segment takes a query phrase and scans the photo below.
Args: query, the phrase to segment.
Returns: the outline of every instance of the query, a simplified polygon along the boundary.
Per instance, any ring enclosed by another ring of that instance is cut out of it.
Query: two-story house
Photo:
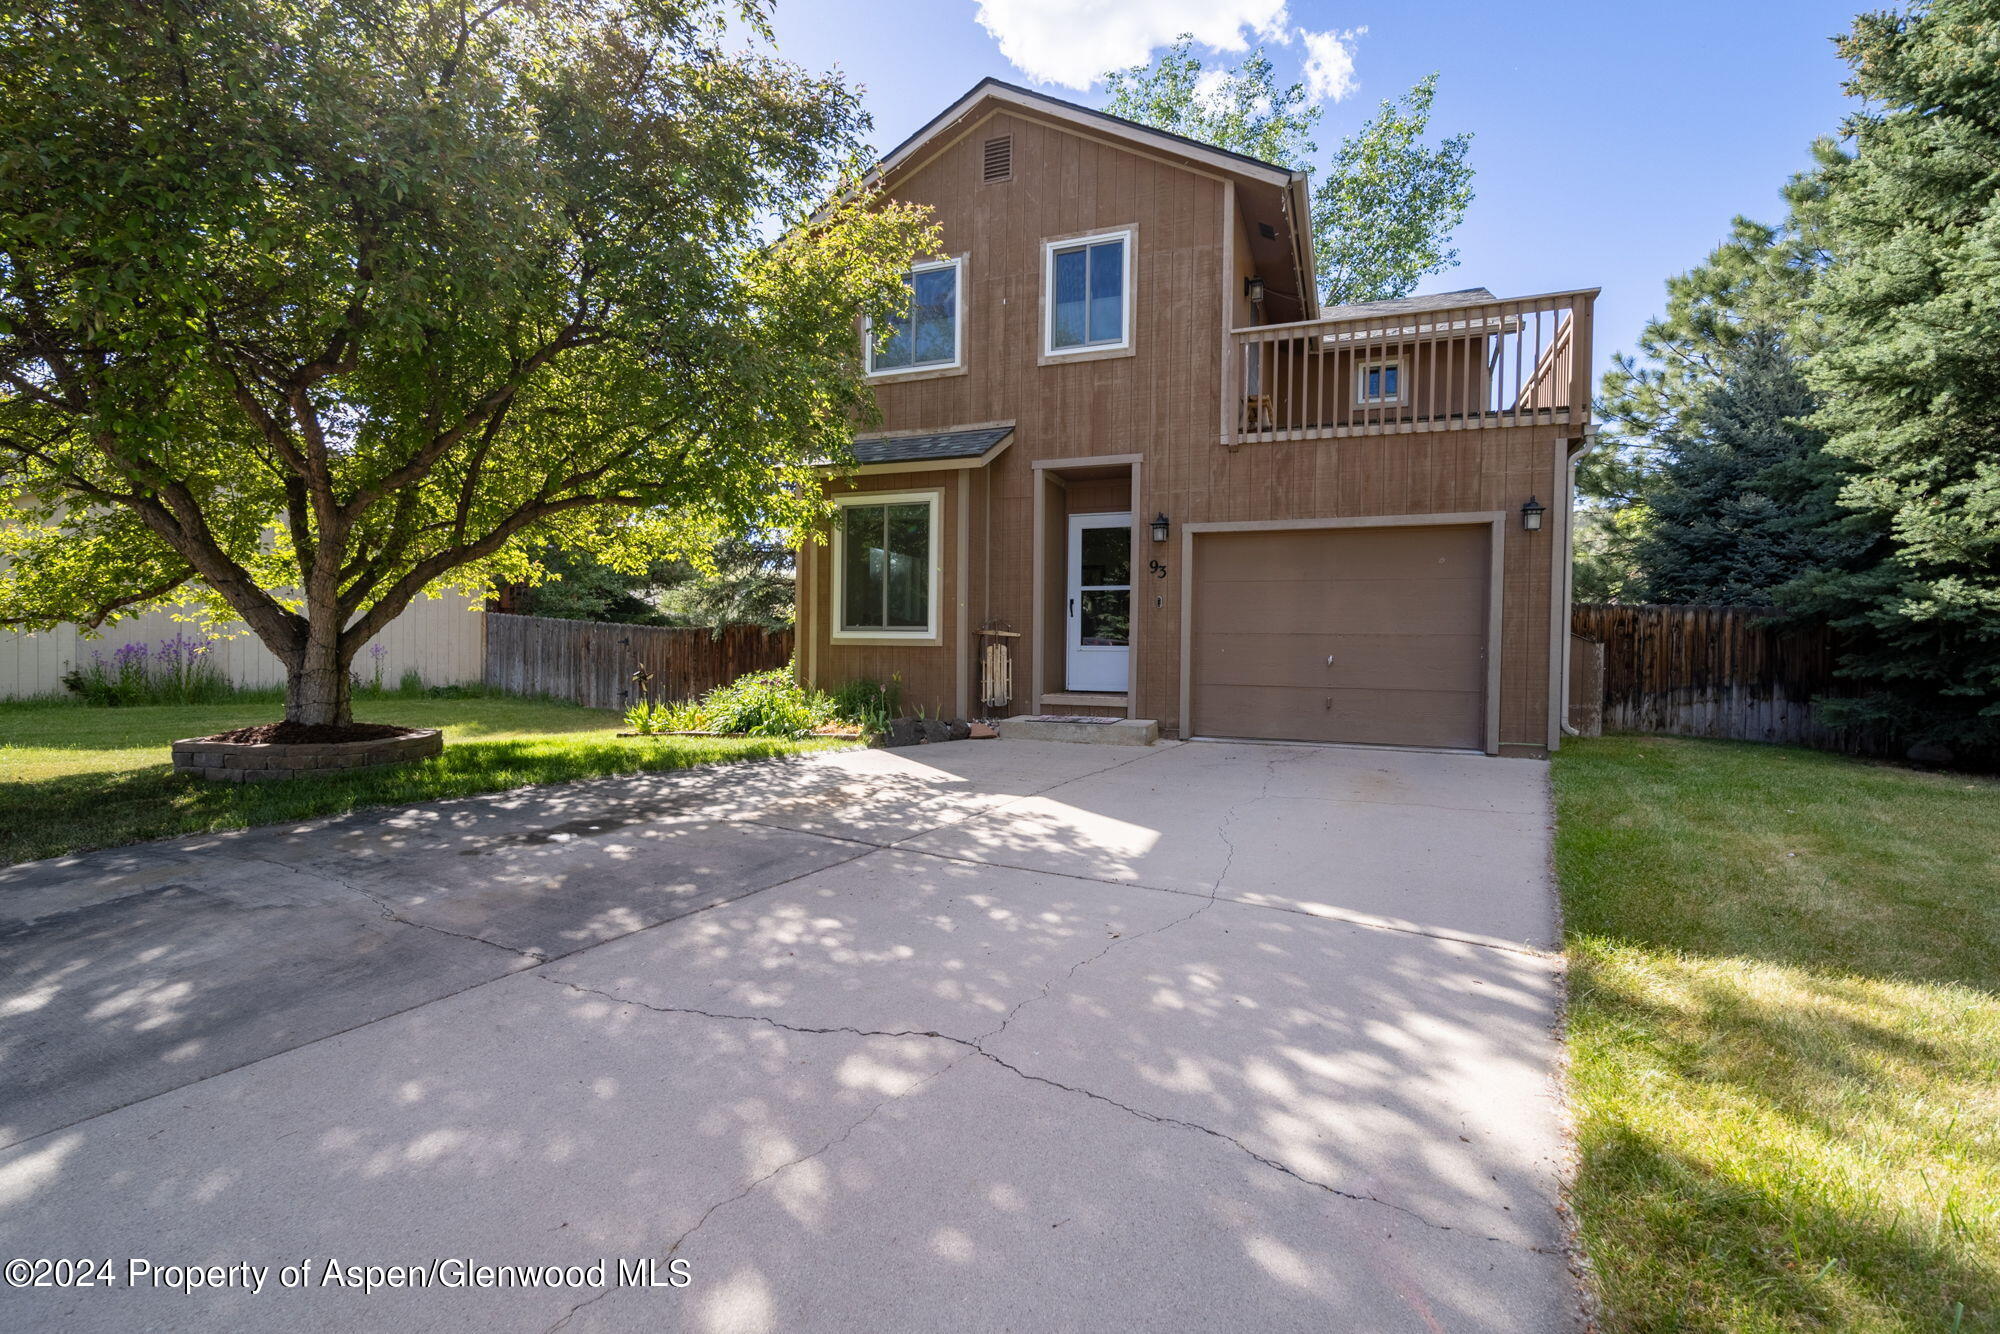
[[[1305,175],[988,79],[887,156],[876,173],[887,194],[932,207],[943,251],[914,267],[909,319],[861,336],[884,421],[854,445],[861,467],[830,481],[840,520],[799,558],[799,671],[813,685],[898,676],[911,705],[958,716],[1052,713],[1153,718],[1165,735],[1351,742],[1543,754],[1558,743],[1568,615],[1568,506],[1573,462],[1587,441],[1592,290],[1502,300],[1481,289],[1326,309],[1317,303]]]

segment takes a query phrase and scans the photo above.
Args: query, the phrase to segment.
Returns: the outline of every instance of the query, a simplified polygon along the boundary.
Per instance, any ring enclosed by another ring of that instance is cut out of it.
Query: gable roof
[[[880,173],[892,172],[944,128],[954,123],[977,103],[988,98],[1067,119],[1081,118],[1118,137],[1151,142],[1158,147],[1241,174],[1254,176],[1276,185],[1287,185],[1293,176],[1305,174],[1284,166],[1130,120],[988,76],[882,157],[876,169]]]
[[[1302,312],[1308,319],[1318,314],[1315,261],[1310,231],[1311,204],[1306,173],[990,77],[978,83],[889,152],[866,174],[861,184],[872,185],[912,164],[923,150],[966,125],[975,111],[990,104],[1031,115],[1080,135],[1099,136],[1159,155],[1188,170],[1217,174],[1275,192],[1281,213],[1288,225],[1291,266],[1299,288]]]

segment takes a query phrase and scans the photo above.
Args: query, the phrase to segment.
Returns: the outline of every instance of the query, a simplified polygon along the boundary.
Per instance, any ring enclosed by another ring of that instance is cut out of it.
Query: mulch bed
[[[421,729],[385,724],[354,723],[333,725],[323,724],[311,725],[283,721],[241,728],[200,738],[205,741],[232,744],[323,744],[384,740],[409,735]]]

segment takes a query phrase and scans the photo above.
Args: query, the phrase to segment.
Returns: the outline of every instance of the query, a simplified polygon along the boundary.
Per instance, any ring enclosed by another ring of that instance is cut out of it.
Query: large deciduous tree
[[[1419,81],[1399,100],[1382,102],[1376,115],[1343,140],[1328,163],[1317,168],[1312,224],[1321,297],[1330,305],[1407,296],[1423,278],[1456,266],[1458,254],[1449,242],[1473,200],[1470,134],[1460,133],[1431,144],[1427,138],[1437,82],[1434,74]],[[1107,112],[1295,169],[1314,168],[1319,149],[1314,136],[1324,112],[1300,82],[1281,86],[1263,49],[1254,49],[1237,65],[1209,67],[1192,51],[1193,38],[1185,35],[1148,64],[1107,73]]]
[[[803,209],[853,166],[866,119],[852,90],[772,57],[765,5],[688,0],[294,0],[0,0],[0,492],[13,512],[0,540],[0,622],[31,626],[104,620],[183,600],[244,622],[287,666],[286,719],[307,724],[348,721],[350,660],[423,589],[533,579],[536,553],[557,545],[636,569],[661,556],[708,550],[724,532],[795,532],[825,504],[810,465],[845,456],[854,419],[872,406],[856,364],[856,316],[888,317],[906,294],[900,275],[931,237],[920,213],[853,193],[809,222]]]

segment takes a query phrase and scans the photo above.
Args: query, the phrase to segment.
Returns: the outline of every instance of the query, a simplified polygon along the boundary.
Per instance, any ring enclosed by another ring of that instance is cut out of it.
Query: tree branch
[[[195,579],[195,573],[191,568],[156,584],[129,594],[109,600],[84,616],[77,617],[74,623],[86,629],[95,629],[114,613],[122,608],[157,599]],[[22,624],[22,620],[10,620],[0,624]]]

